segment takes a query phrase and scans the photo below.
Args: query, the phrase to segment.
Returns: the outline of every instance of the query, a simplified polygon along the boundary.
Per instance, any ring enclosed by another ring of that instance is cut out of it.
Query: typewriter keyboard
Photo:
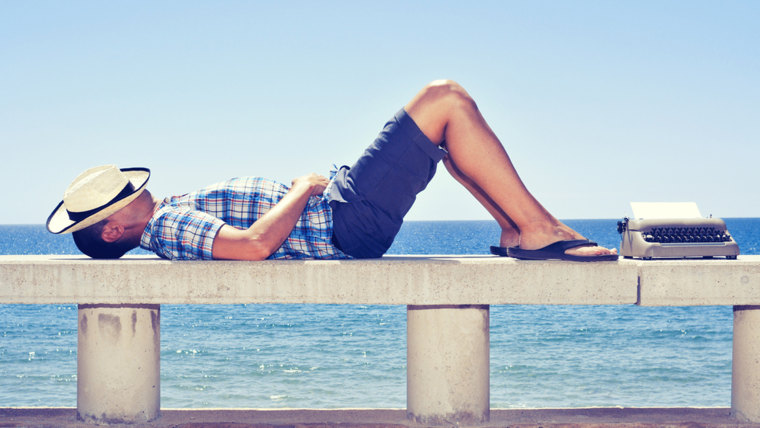
[[[647,231],[642,231],[642,237],[646,242],[669,243],[714,243],[727,242],[731,241],[731,236],[726,230],[722,230],[712,227],[655,227]]]

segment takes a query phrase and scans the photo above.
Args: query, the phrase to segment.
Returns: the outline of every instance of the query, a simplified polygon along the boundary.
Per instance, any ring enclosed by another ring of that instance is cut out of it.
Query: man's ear
[[[124,226],[118,223],[113,221],[109,221],[103,228],[101,233],[101,237],[104,241],[108,243],[112,243],[118,241],[124,234],[125,230]]]

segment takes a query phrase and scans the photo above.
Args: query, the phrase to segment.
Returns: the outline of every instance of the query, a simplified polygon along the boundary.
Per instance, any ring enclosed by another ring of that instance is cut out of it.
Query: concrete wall
[[[0,303],[79,303],[78,415],[81,420],[103,423],[144,422],[159,418],[159,318],[160,304],[300,303],[363,304],[408,304],[408,374],[407,417],[423,423],[464,422],[479,423],[489,420],[489,304],[627,304],[684,306],[703,305],[734,305],[734,363],[731,412],[737,420],[760,422],[760,314],[760,256],[744,256],[736,260],[671,260],[580,263],[553,261],[523,261],[489,256],[391,257],[369,260],[329,261],[201,262],[171,262],[148,256],[102,262],[78,256],[0,256]]]
[[[445,304],[585,304],[700,305],[760,305],[760,256],[740,256],[738,260],[626,260],[598,263],[571,263],[556,261],[523,261],[489,256],[385,257],[381,259],[337,261],[274,261],[252,262],[217,261],[209,262],[173,262],[151,257],[134,257],[108,261],[94,260],[81,256],[0,256],[0,303],[195,304],[272,303],[408,304],[416,305]]]

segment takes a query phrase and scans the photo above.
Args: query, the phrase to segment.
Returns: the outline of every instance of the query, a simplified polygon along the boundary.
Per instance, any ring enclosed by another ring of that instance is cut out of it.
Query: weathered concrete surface
[[[430,305],[426,306],[408,306],[407,313],[407,407],[408,417],[422,423],[453,422],[481,422],[489,420],[490,393],[490,365],[489,306],[446,306]]]
[[[0,256],[0,303],[95,303],[206,304],[273,303],[406,304],[634,304],[637,298],[637,263],[628,261],[593,263],[577,263],[553,261],[524,261],[492,256],[397,256],[366,260],[330,261],[265,261],[261,262],[205,261],[172,262],[152,257],[130,257],[117,260],[94,260],[81,256]]]
[[[760,305],[760,256],[741,256],[736,260],[715,259],[663,260],[636,261],[640,277],[640,306],[688,306],[711,305]]]
[[[599,263],[577,263],[553,261],[521,261],[491,256],[391,256],[380,259],[343,261],[173,262],[151,257],[131,257],[110,261],[99,261],[80,256],[0,256],[0,303],[107,303],[198,304],[277,303],[414,304],[627,304],[638,303],[645,306],[738,305],[760,305],[760,256],[741,256],[736,260],[715,259],[663,260],[627,260]]]
[[[732,396],[731,405],[733,414],[737,419],[751,421],[760,421],[760,374],[760,306],[734,306],[732,365]]]
[[[581,408],[577,409],[491,409],[491,422],[464,424],[458,426],[489,427],[653,427],[756,427],[760,425],[738,421],[730,416],[727,408]],[[409,427],[427,426],[406,419],[406,411],[402,409],[362,409],[314,410],[292,409],[274,410],[218,409],[176,410],[162,409],[160,419],[149,423],[123,426],[137,428],[202,427],[235,428],[258,427]],[[0,423],[4,426],[80,428],[94,426],[77,421],[75,408],[0,408]]]
[[[128,421],[146,422],[159,417],[160,398],[160,305],[78,305],[77,404],[79,418],[84,421],[117,423]]]

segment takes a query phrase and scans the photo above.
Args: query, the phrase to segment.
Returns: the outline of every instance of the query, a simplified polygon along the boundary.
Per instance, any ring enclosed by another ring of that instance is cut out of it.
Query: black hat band
[[[135,189],[133,184],[129,181],[126,186],[112,199],[106,203],[100,206],[90,210],[79,212],[75,212],[67,210],[68,215],[70,220],[77,222],[83,221],[83,220],[100,211],[112,205],[134,193]]]

